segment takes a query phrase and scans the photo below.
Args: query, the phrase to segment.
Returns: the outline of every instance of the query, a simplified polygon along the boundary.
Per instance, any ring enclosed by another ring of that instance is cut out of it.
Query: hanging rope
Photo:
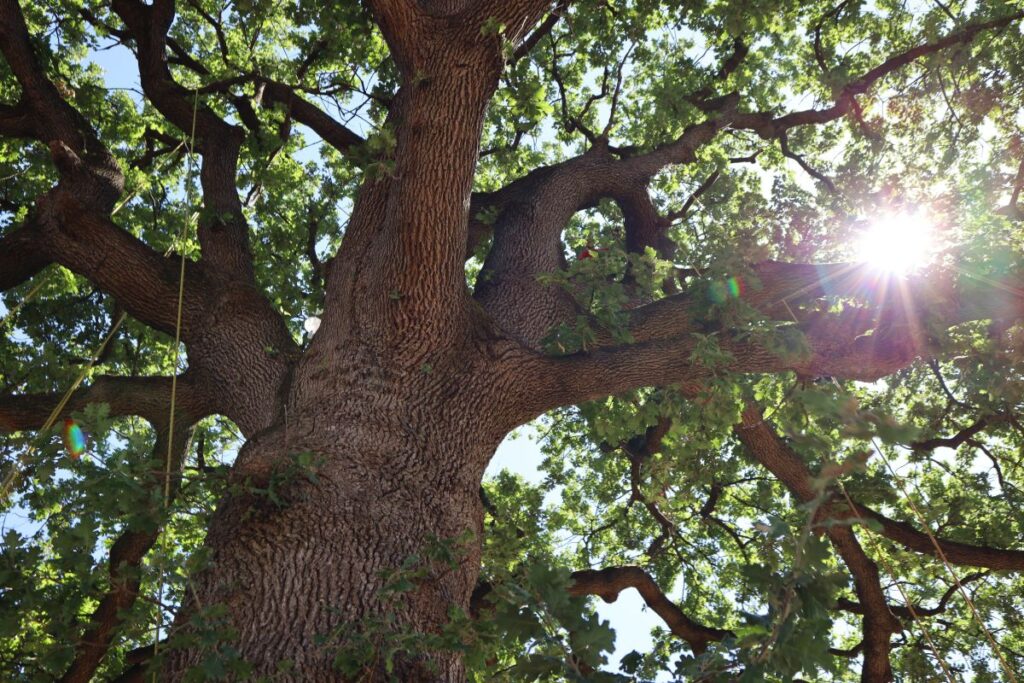
[[[74,381],[64,393],[39,430],[39,434],[45,434],[53,427],[58,418],[69,402],[72,396],[98,361],[103,351],[115,335],[126,318],[127,313],[121,313],[112,326],[108,333],[98,346]],[[4,502],[8,501],[8,496],[17,484],[30,459],[37,449],[36,441],[32,441],[7,475],[0,490],[0,501]]]
[[[46,281],[46,273],[39,280],[20,301],[7,311],[6,315],[0,320],[0,330],[3,330],[7,322],[13,319],[24,305],[31,301],[36,294],[41,290]]]
[[[51,429],[75,392],[98,361],[103,351],[115,335],[128,315],[122,312],[111,327],[107,335],[100,343],[70,387],[65,391],[58,403],[48,416],[38,433],[44,434]],[[17,484],[23,470],[32,456],[37,450],[35,443],[30,443],[24,454],[19,458],[15,465],[5,478],[0,491],[0,501],[6,501],[9,494]],[[19,311],[41,291],[52,271],[47,271],[16,305],[12,307],[0,321],[0,331],[9,321],[13,321]],[[131,191],[111,212],[111,216],[115,215],[132,199],[138,195],[138,188]],[[173,154],[187,144],[184,140],[169,153]],[[173,244],[164,253],[165,258],[173,252]],[[175,376],[172,380],[172,402],[174,390]]]
[[[194,90],[194,97],[191,128],[187,149],[188,154],[185,184],[186,206],[190,212],[183,224],[178,237],[178,246],[180,254],[179,281],[174,335],[170,407],[168,423],[168,445],[164,465],[163,490],[163,505],[168,525],[170,522],[171,464],[173,459],[176,397],[177,391],[178,367],[180,360],[180,348],[185,276],[186,270],[186,243],[193,220],[198,220],[198,213],[190,211],[194,205],[193,183],[195,138],[198,102],[198,90]],[[163,591],[166,578],[166,574],[162,566],[159,571],[157,602],[157,618],[154,636],[153,652],[155,657],[159,650],[160,634],[163,622]],[[165,533],[162,537],[163,552],[167,553],[167,539]],[[155,670],[152,675],[155,683],[158,677]]]

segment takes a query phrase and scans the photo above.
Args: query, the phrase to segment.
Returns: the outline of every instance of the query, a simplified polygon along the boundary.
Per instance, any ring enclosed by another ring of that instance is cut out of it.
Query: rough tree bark
[[[856,108],[856,98],[888,74],[926,56],[1017,20],[1018,14],[966,29],[901,53],[852,81],[829,107],[786,114],[736,113],[736,97],[692,96],[708,117],[669,143],[643,153],[611,149],[599,134],[586,154],[530,173],[495,193],[470,196],[484,115],[505,60],[536,44],[571,3],[528,0],[497,2],[373,0],[369,3],[402,75],[402,86],[390,106],[388,125],[396,135],[392,170],[364,181],[339,254],[327,267],[324,322],[309,348],[302,353],[256,283],[235,176],[243,132],[174,81],[168,62],[168,33],[176,12],[173,0],[114,0],[119,36],[136,49],[145,96],[165,118],[186,133],[194,126],[205,206],[216,209],[198,225],[202,259],[187,264],[180,334],[189,351],[189,370],[182,378],[178,431],[160,441],[181,444],[188,425],[209,414],[227,415],[247,437],[230,477],[237,486],[218,508],[206,541],[211,563],[193,578],[175,628],[188,631],[191,618],[210,605],[227,605],[240,655],[260,674],[305,681],[337,679],[331,643],[318,644],[321,636],[354,631],[386,610],[378,595],[388,574],[434,539],[468,538],[458,568],[431,567],[397,615],[403,628],[436,633],[447,621],[451,606],[468,609],[479,568],[483,513],[478,491],[485,467],[505,433],[548,409],[649,385],[679,384],[684,392],[696,392],[709,375],[691,362],[697,298],[685,288],[630,313],[634,343],[622,346],[602,338],[597,348],[558,358],[542,354],[539,342],[554,325],[576,315],[571,299],[535,278],[564,265],[560,233],[572,215],[607,196],[623,208],[629,249],[672,249],[646,189],[652,176],[668,165],[694,162],[695,151],[729,126],[783,142],[789,129],[836,120]],[[162,257],[110,219],[125,182],[116,162],[86,122],[43,75],[16,0],[0,0],[0,46],[22,92],[18,103],[0,108],[0,134],[47,143],[61,180],[37,201],[26,223],[0,238],[0,288],[17,286],[51,263],[60,263],[113,295],[133,317],[160,331],[176,331],[177,261]],[[752,267],[764,286],[749,296],[749,304],[786,321],[796,311],[811,353],[787,360],[745,341],[722,335],[735,372],[782,372],[873,380],[905,366],[930,350],[907,307],[866,297],[850,267],[766,263]],[[900,628],[879,589],[877,571],[849,528],[829,532],[854,577],[867,632],[864,681],[890,680],[889,636]],[[626,586],[638,586],[648,601],[697,652],[729,633],[683,616],[641,568],[577,573],[573,592],[613,598]],[[65,680],[89,681],[137,587],[116,580],[114,562],[138,565],[156,535],[115,543],[110,593]],[[932,282],[933,314],[951,324],[978,318],[1021,318],[1019,284],[984,293]],[[165,382],[95,383],[77,396],[71,407],[106,400],[113,415],[142,414],[161,430],[168,406]],[[281,84],[255,76],[267,106],[279,104],[343,152],[359,144],[359,137]],[[757,459],[804,499],[807,477],[773,433],[741,432]],[[399,679],[459,681],[466,677],[458,654],[443,652],[397,660]],[[0,429],[38,428],[54,397],[0,399]],[[1020,569],[1019,552],[950,544],[952,561]],[[464,254],[489,230],[494,237],[476,293],[465,289]],[[862,307],[837,314],[805,314],[799,305],[826,292],[861,300]],[[203,654],[198,649],[171,651],[160,677],[177,681]],[[931,552],[916,530],[881,517],[886,534],[919,552]],[[316,476],[288,476],[295,456],[310,453]],[[748,49],[740,41],[722,69],[723,77],[743,59]],[[475,219],[477,209],[496,209],[493,227]],[[255,492],[279,485],[277,503]]]
[[[484,468],[506,432],[535,414],[512,367],[514,358],[531,355],[506,339],[466,293],[463,269],[470,195],[484,112],[503,63],[497,36],[484,33],[472,9],[443,6],[427,8],[404,2],[380,2],[374,8],[406,81],[391,107],[389,120],[398,132],[393,173],[363,185],[341,251],[329,271],[323,327],[280,391],[279,421],[256,434],[241,451],[231,477],[240,484],[264,486],[286,466],[291,455],[308,451],[318,463],[315,479],[287,484],[287,504],[280,508],[243,493],[224,502],[217,511],[206,543],[213,552],[211,566],[193,581],[194,603],[183,611],[183,620],[196,605],[226,604],[238,629],[240,654],[262,674],[275,671],[282,660],[293,663],[296,680],[327,680],[337,676],[332,648],[311,646],[319,637],[384,615],[380,595],[387,574],[434,539],[470,538],[457,569],[436,568],[416,585],[398,619],[406,629],[436,633],[448,620],[451,606],[467,607],[479,570],[483,511],[478,492]],[[466,676],[457,653],[400,658],[395,673],[403,680],[461,680]],[[505,6],[506,19],[528,27],[541,17],[546,2],[521,2]],[[173,654],[165,673],[174,679],[196,661],[201,652]]]
[[[287,424],[256,436],[241,452],[234,477],[249,477],[248,484],[265,485],[263,476],[289,453],[311,452],[318,461],[315,482],[302,479],[283,487],[287,503],[280,507],[243,494],[221,505],[209,533],[208,545],[214,552],[212,568],[195,580],[197,604],[227,604],[239,630],[241,654],[261,671],[273,671],[279,661],[292,660],[302,680],[326,680],[334,676],[331,647],[310,647],[320,637],[345,624],[355,630],[361,620],[383,616],[379,594],[387,573],[422,551],[431,538],[456,539],[471,531],[474,540],[466,546],[458,570],[437,567],[411,594],[400,621],[409,629],[435,633],[448,621],[450,606],[467,606],[478,573],[482,509],[478,491],[484,467],[513,418],[511,414],[498,417],[476,411],[477,402],[498,399],[498,392],[513,393],[512,378],[490,374],[486,341],[472,351],[464,348],[460,369],[442,365],[427,373],[418,368],[396,369],[376,361],[369,349],[333,354],[331,364],[321,368],[319,388],[302,387],[310,403],[292,402]],[[458,656],[444,652],[433,657],[434,674],[415,661],[399,661],[398,675],[404,680],[460,680],[463,676]],[[191,663],[188,655],[174,662],[173,671]]]

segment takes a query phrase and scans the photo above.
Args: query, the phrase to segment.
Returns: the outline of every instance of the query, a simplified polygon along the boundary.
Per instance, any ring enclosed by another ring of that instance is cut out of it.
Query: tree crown
[[[187,598],[188,576],[204,564],[203,537],[217,501],[243,486],[270,506],[286,506],[291,482],[316,477],[319,454],[301,450],[267,476],[231,475],[235,454],[245,441],[285,423],[310,355],[355,340],[413,376],[455,377],[465,338],[499,340],[513,349],[492,366],[518,379],[506,398],[481,393],[489,431],[504,431],[541,414],[542,483],[502,473],[484,481],[485,532],[480,590],[443,633],[395,633],[392,623],[370,623],[361,639],[324,634],[342,672],[355,678],[370,662],[411,651],[460,650],[477,679],[653,679],[667,671],[693,680],[886,680],[894,668],[909,680],[1007,680],[1024,667],[1022,467],[1021,189],[1024,185],[1024,64],[1019,3],[777,2],[756,1],[498,2],[132,0],[28,3],[0,0],[0,278],[4,335],[0,348],[0,419],[5,537],[0,557],[0,670],[18,681],[121,675],[157,651],[178,646],[170,616]],[[612,662],[613,635],[586,596],[611,600],[631,586],[664,621],[651,650]],[[195,679],[248,675],[245,660],[232,654],[230,621],[213,607],[192,620],[209,654]],[[390,576],[384,598],[399,604],[429,566],[460,562],[458,539],[439,538]],[[905,273],[885,269],[892,251],[908,251],[930,241]],[[111,87],[109,65],[130,72],[130,88]],[[928,225],[907,243],[898,238],[915,220]],[[878,225],[870,251],[856,247]]]

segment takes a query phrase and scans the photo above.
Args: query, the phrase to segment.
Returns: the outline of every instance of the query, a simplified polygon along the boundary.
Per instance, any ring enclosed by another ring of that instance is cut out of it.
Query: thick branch
[[[782,483],[802,501],[814,500],[819,493],[812,484],[813,475],[800,456],[791,449],[775,432],[773,426],[761,419],[757,407],[751,407],[745,412],[743,422],[735,431],[738,438],[746,445],[757,460],[779,478]],[[829,506],[828,514],[839,521],[874,520],[880,527],[880,534],[918,553],[938,557],[935,545],[929,537],[909,524],[891,519],[855,501],[855,510],[849,510],[844,499]],[[937,543],[948,561],[953,564],[983,567],[993,569],[1024,570],[1024,551],[1002,549],[965,544],[935,537]]]
[[[670,601],[654,581],[642,568],[634,566],[624,566],[595,570],[576,571],[572,575],[573,583],[569,589],[571,595],[598,595],[606,602],[610,603],[616,600],[620,592],[628,588],[635,588],[643,598],[646,604],[659,615],[674,634],[687,642],[695,654],[703,653],[710,642],[718,642],[731,635],[731,631],[709,627],[692,620],[676,605]]]
[[[939,546],[947,561],[956,565],[982,567],[995,570],[1007,570],[1024,571],[1024,550],[1013,550],[974,545],[952,541],[936,536],[934,544],[927,534],[919,531],[911,524],[891,519],[875,511],[860,504],[856,504],[857,517],[873,520],[881,526],[880,534],[900,544],[905,548],[921,554],[939,558],[935,545]],[[853,514],[848,512],[847,517]]]
[[[693,386],[709,379],[713,370],[696,363],[695,349],[711,346],[724,354],[716,370],[756,373],[794,371],[806,377],[829,376],[872,381],[910,365],[916,358],[938,352],[923,325],[925,318],[952,326],[971,320],[995,318],[1014,320],[1024,318],[1024,295],[1015,278],[984,282],[966,278],[954,284],[941,275],[908,281],[867,278],[868,270],[863,266],[765,263],[753,267],[748,286],[757,280],[761,287],[749,286],[742,295],[744,301],[781,324],[791,324],[804,335],[805,350],[782,357],[761,343],[717,326],[713,320],[702,319],[706,283],[697,283],[689,290],[630,311],[629,328],[635,344],[614,345],[609,334],[600,335],[595,349],[567,356],[537,361],[541,379],[551,390],[545,409],[560,402],[575,403],[640,387],[679,382]],[[838,313],[807,310],[798,306],[828,295],[858,299],[861,304],[847,305]],[[546,398],[539,392],[533,395],[539,400]]]
[[[893,677],[889,656],[891,635],[901,629],[901,625],[891,612],[881,585],[877,566],[864,551],[849,526],[829,525],[824,530],[847,566],[854,580],[855,589],[863,609],[863,640],[865,661],[862,676],[863,681],[888,682]],[[756,405],[748,404],[740,424],[733,431],[754,458],[775,475],[805,504],[814,500],[820,496],[811,485],[811,474],[797,454],[789,450],[765,420],[761,411]],[[802,483],[798,486],[792,485],[798,477]]]
[[[161,113],[187,136],[195,139],[195,148],[204,156],[200,175],[206,211],[199,223],[199,235],[203,258],[230,276],[253,282],[252,256],[249,248],[247,223],[244,217],[236,183],[238,155],[244,135],[241,129],[226,122],[199,100],[199,92],[189,92],[174,81],[167,63],[167,32],[175,16],[174,0],[158,0],[151,6],[132,0],[114,0],[113,9],[122,19],[136,43],[141,84],[146,96]]]
[[[43,247],[54,261],[87,278],[98,287],[114,296],[133,317],[165,333],[173,333],[176,323],[180,257],[165,258],[115,224],[104,213],[98,213],[81,204],[74,193],[59,186],[38,201],[34,216],[44,236]],[[213,288],[201,267],[189,262],[186,272],[183,304],[182,337],[187,341],[198,328]]]
[[[415,62],[416,49],[426,40],[433,22],[428,12],[413,0],[371,0],[368,4],[391,52],[392,58],[405,76],[415,73],[418,66]]]
[[[224,383],[218,395],[218,410],[236,422],[247,435],[271,424],[280,408],[277,393],[297,355],[297,346],[280,316],[257,288],[242,283],[211,280],[204,263],[186,262],[182,303],[181,338],[189,347],[190,367],[201,370],[206,380]],[[57,189],[41,202],[40,214],[48,226],[45,232],[48,252],[55,255],[57,262],[90,279],[99,288],[112,294],[125,311],[147,325],[171,335],[175,334],[181,257],[164,258],[105,218],[74,204],[75,200]],[[64,215],[69,217],[67,224],[59,223]]]
[[[0,103],[0,136],[14,138],[35,138],[39,137],[38,128],[30,107],[26,102],[22,101],[13,106]]]
[[[282,104],[295,120],[307,126],[329,144],[339,151],[347,152],[365,141],[358,135],[312,104],[297,95],[294,89],[285,84],[263,79],[263,100]]]
[[[42,248],[41,236],[33,223],[29,223],[10,231],[0,239],[0,291],[5,291],[22,284],[49,264],[51,260]]]
[[[676,140],[645,154],[625,159],[615,159],[605,142],[600,140],[583,155],[559,164],[538,169],[486,198],[486,204],[501,208],[494,226],[494,242],[485,262],[474,296],[507,332],[534,349],[553,326],[575,315],[571,300],[556,289],[539,284],[537,279],[540,274],[555,272],[564,266],[560,238],[563,228],[577,211],[594,206],[601,197],[639,198],[647,180],[665,164],[692,162],[696,149],[710,140],[725,124],[723,119],[714,119],[689,128]],[[642,210],[644,205],[626,201],[627,205]]]
[[[116,162],[100,141],[85,118],[63,99],[55,85],[49,81],[33,50],[25,21],[16,0],[0,0],[0,50],[22,88],[21,100],[15,108],[5,107],[0,114],[0,133],[21,136],[30,135],[52,147],[58,142],[80,160],[80,164],[73,166],[63,165],[58,157],[54,159],[64,178],[75,180],[81,201],[101,210],[110,210],[123,190],[124,178]]]
[[[466,325],[464,252],[467,241],[468,207],[487,102],[496,88],[502,64],[499,36],[488,34],[472,21],[430,16],[417,3],[380,1],[373,4],[386,37],[403,72],[403,83],[389,110],[388,124],[395,130],[395,147],[388,160],[387,178],[370,178],[362,187],[337,261],[361,260],[359,277],[371,277],[369,307],[375,311],[372,319],[365,321],[364,332],[380,339],[401,338],[404,362],[422,363],[436,348],[443,346]],[[317,340],[327,340],[338,332],[330,308],[341,305],[341,284],[350,274],[334,268],[328,279],[324,323]],[[429,36],[422,35],[425,26],[434,30]]]
[[[766,112],[744,113],[736,111],[739,101],[735,94],[702,101],[702,107],[712,118],[687,130],[678,140],[631,157],[629,149],[615,150],[624,157],[613,161],[604,140],[594,139],[592,148],[583,156],[534,171],[493,195],[501,211],[494,229],[495,241],[475,296],[506,330],[534,349],[550,328],[576,314],[553,291],[528,284],[542,273],[553,272],[561,267],[558,239],[562,229],[574,212],[593,205],[599,198],[629,192],[666,166],[692,161],[695,150],[710,140],[721,127],[753,130],[765,138],[778,138],[793,127],[834,121],[856,107],[855,97],[863,93],[883,77],[924,56],[957,45],[969,43],[979,32],[1003,27],[1023,16],[1019,13],[952,32],[945,38],[901,52],[847,84],[832,107],[794,112],[778,117]],[[723,67],[720,75],[725,76],[742,60],[746,45],[738,39],[732,56]],[[519,194],[525,195],[523,203],[505,200]]]
[[[51,155],[62,179],[56,188],[39,198],[26,226],[4,237],[1,260],[19,259],[1,270],[0,280],[5,287],[21,283],[51,261],[65,265],[116,297],[134,317],[163,331],[173,330],[177,289],[171,264],[106,218],[123,189],[123,179],[116,163],[82,116],[62,99],[57,88],[47,80],[33,53],[23,17],[14,0],[0,1],[0,47],[23,89],[22,98],[36,119],[36,136],[49,144]],[[194,299],[185,304],[190,313],[198,308]]]
[[[658,212],[652,201],[646,185],[646,183],[614,196],[623,214],[626,237],[626,250],[631,253],[643,253],[646,247],[652,247],[662,258],[668,258],[674,250],[674,246],[667,236],[667,228],[669,224]]]
[[[57,418],[63,419],[91,404],[108,404],[110,416],[138,415],[156,425],[163,425],[169,419],[171,379],[164,377],[137,377],[99,376],[88,386],[76,391]],[[0,397],[0,433],[40,429],[62,398],[63,394],[28,394]],[[194,421],[211,412],[207,399],[187,374],[179,378],[176,400],[176,409],[186,419]]]

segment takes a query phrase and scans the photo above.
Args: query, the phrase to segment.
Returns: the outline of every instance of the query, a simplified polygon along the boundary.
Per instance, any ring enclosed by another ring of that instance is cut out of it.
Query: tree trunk
[[[274,425],[255,435],[243,448],[231,473],[236,488],[218,508],[207,536],[210,565],[193,578],[177,626],[201,636],[195,622],[215,605],[227,621],[223,638],[254,671],[277,680],[316,681],[344,679],[334,660],[347,654],[364,666],[349,678],[460,681],[466,677],[461,659],[455,651],[397,652],[390,672],[388,634],[438,633],[449,620],[452,607],[466,610],[479,571],[483,511],[478,491],[485,466],[507,431],[536,415],[521,399],[524,391],[507,372],[509,355],[530,353],[496,329],[466,292],[464,263],[469,201],[485,109],[503,63],[498,39],[458,20],[419,15],[422,45],[403,51],[410,34],[409,5],[382,9],[381,25],[403,74],[403,86],[390,106],[388,122],[395,127],[394,164],[364,181],[341,248],[328,273],[323,324],[279,394],[286,397]],[[171,655],[164,672],[175,681],[203,660],[203,648],[190,644]],[[423,556],[430,545],[460,541],[456,567]],[[405,591],[381,593],[402,566],[417,573]]]
[[[176,628],[197,633],[193,620],[198,616],[209,622],[203,607],[219,605],[230,621],[224,638],[254,670],[252,675],[270,675],[276,680],[315,681],[344,679],[333,662],[338,654],[351,653],[365,632],[373,655],[358,680],[382,680],[388,642],[373,630],[390,611],[394,613],[396,632],[436,633],[448,622],[451,607],[466,609],[479,571],[483,513],[479,493],[482,472],[509,425],[485,424],[478,398],[496,383],[466,351],[458,363],[428,370],[388,371],[371,360],[371,351],[358,347],[332,357],[333,368],[350,368],[345,378],[316,370],[316,353],[299,368],[285,422],[252,438],[241,451],[232,475],[237,486],[217,510],[207,537],[211,563],[194,578]],[[397,653],[394,675],[402,681],[434,680],[459,681],[466,677],[458,654],[450,652]],[[211,654],[199,648],[172,652],[164,674],[174,681]],[[423,553],[432,542],[460,540],[456,567],[426,560]],[[424,572],[413,578],[411,589],[386,597],[380,591],[402,565]]]

